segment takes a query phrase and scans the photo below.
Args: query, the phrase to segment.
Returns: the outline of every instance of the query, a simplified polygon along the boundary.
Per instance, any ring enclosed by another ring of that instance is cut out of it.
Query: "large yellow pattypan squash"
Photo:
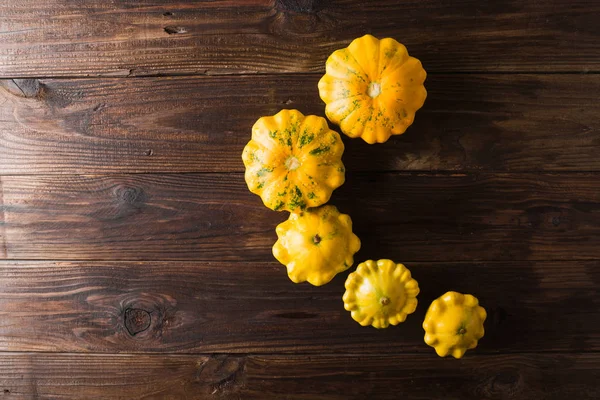
[[[352,221],[348,215],[340,213],[335,206],[327,205],[317,208],[309,209],[303,212],[291,214],[288,220],[278,225],[276,229],[278,239],[273,248],[273,253],[276,259],[287,267],[288,275],[291,280],[296,283],[307,281],[315,286],[319,286],[327,283],[338,273],[350,268],[354,262],[353,256],[360,248],[360,240],[352,231]]]
[[[439,356],[444,357],[450,354],[456,358],[461,358],[467,350],[475,348],[479,341],[484,335],[484,322],[487,315],[485,309],[480,306],[477,298],[471,295],[450,291],[432,302],[426,314],[423,326],[425,333],[425,342],[434,348]]]
[[[341,158],[344,146],[339,134],[329,129],[326,119],[313,115],[305,116],[297,110],[281,110],[277,115],[260,118],[252,127],[252,138],[245,148],[242,157],[246,168],[245,179],[250,191],[260,196],[267,207],[277,211],[285,210],[294,212],[321,205],[328,201],[334,189],[342,185],[345,179],[345,170]]]
[[[343,133],[351,137],[362,137],[367,143],[384,142],[392,135],[402,134],[413,121],[417,110],[422,107],[427,94],[423,84],[427,74],[418,59],[409,56],[405,47],[392,38],[378,39],[370,35],[355,39],[347,48],[338,50],[331,54],[326,63],[326,73],[319,82],[318,86],[321,98],[326,104],[326,115],[333,122],[339,125]]]
[[[413,313],[417,306],[417,296],[419,292],[419,287],[417,281],[411,277],[410,271],[402,264],[397,264],[390,260],[384,259],[377,261],[369,260],[358,265],[357,270],[349,275],[345,283],[346,291],[343,296],[344,308],[351,312],[351,317],[363,326],[371,325],[376,328],[386,328],[390,325],[397,325],[405,320],[408,314]]]

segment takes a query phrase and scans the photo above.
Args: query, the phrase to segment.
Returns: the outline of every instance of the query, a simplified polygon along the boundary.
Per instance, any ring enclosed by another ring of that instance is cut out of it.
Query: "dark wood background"
[[[0,0],[0,347],[0,397],[12,399],[598,399],[600,391],[600,2],[579,0],[511,1],[453,0],[376,1],[348,0],[104,0]],[[363,246],[356,259],[391,258],[409,266],[422,289],[418,310],[404,324],[381,331],[358,326],[344,309],[341,300],[346,272],[322,288],[292,284],[271,255],[275,227],[287,214],[269,211],[245,187],[241,154],[255,119],[287,107],[322,116],[325,112],[316,87],[328,54],[366,33],[400,40],[426,67],[428,99],[408,132],[380,146],[346,138],[347,183],[333,194],[332,203],[351,216]],[[438,358],[424,342],[421,324],[428,303],[449,289],[475,294],[489,312],[480,346],[460,360]]]

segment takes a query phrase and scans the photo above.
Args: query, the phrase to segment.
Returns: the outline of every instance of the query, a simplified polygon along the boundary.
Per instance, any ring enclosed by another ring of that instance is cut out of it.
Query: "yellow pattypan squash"
[[[252,139],[244,148],[242,157],[246,168],[245,179],[250,191],[260,196],[267,207],[277,211],[287,210],[293,212],[321,205],[328,201],[334,189],[342,185],[345,179],[345,170],[341,158],[344,146],[339,134],[329,129],[327,122],[324,118],[312,115],[306,116],[296,110],[281,110],[277,115],[260,118],[252,127]]]
[[[319,286],[327,283],[338,273],[350,268],[354,261],[353,256],[360,248],[360,240],[352,231],[352,221],[348,215],[340,213],[335,206],[326,205],[317,208],[309,209],[303,212],[290,214],[289,219],[277,226],[276,231],[278,239],[273,248],[273,254],[277,260],[286,266],[289,278],[296,283],[307,281],[315,286]]]
[[[397,264],[390,260],[384,259],[376,261],[369,260],[358,265],[357,270],[349,275],[345,284],[346,291],[343,296],[344,308],[350,312],[353,319],[363,326],[371,325],[376,328],[386,328],[390,325],[397,325],[405,320],[408,314],[413,313],[417,306],[417,296],[419,292],[419,287],[417,281],[411,277],[410,271],[402,264]]]
[[[444,357],[450,354],[456,358],[461,358],[467,350],[475,348],[479,341],[484,335],[484,322],[487,315],[485,309],[480,306],[477,298],[471,295],[450,291],[432,302],[426,314],[423,326],[425,333],[425,342],[430,346],[434,347],[436,352],[439,356]]]
[[[423,84],[427,74],[418,59],[409,56],[405,46],[390,38],[379,40],[369,34],[356,39],[346,48],[332,52],[326,63],[326,73],[319,82],[318,86],[321,98],[326,104],[326,115],[333,122],[339,125],[343,133],[351,137],[361,137],[369,144],[386,142],[391,135],[402,134],[412,124],[417,110],[422,107],[427,94]]]

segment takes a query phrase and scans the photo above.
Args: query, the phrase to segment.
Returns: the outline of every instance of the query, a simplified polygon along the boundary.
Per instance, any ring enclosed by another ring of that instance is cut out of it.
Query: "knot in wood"
[[[125,310],[124,317],[124,323],[127,330],[130,335],[133,336],[145,331],[150,327],[151,323],[151,316],[149,312],[145,310],[136,308],[130,308]]]
[[[5,80],[0,80],[0,85],[6,89],[10,93],[16,96],[27,98],[41,98],[42,92],[42,86],[38,79],[7,79]]]
[[[225,355],[214,355],[198,363],[198,368],[195,380],[211,387],[210,395],[218,394],[222,396],[228,392],[235,392],[235,390],[244,384],[245,368],[245,359],[242,357],[232,357]]]
[[[555,215],[552,219],[552,224],[555,226],[559,226],[561,222],[561,221],[560,217],[556,216]]]
[[[517,393],[519,393],[521,385],[521,377],[518,371],[502,371],[489,379],[487,383],[483,386],[482,390],[486,395],[486,397],[512,398]]]
[[[143,203],[144,199],[144,193],[143,189],[134,187],[126,186],[120,186],[115,189],[115,195],[120,201],[124,203],[129,204]]]

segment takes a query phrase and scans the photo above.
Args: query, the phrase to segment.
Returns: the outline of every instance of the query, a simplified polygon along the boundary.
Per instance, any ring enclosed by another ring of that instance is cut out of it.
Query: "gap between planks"
[[[281,77],[320,76],[324,75],[324,72],[279,72],[275,73],[271,72],[267,73],[263,72],[250,73],[246,72],[240,73],[191,73],[181,72],[183,73],[153,74],[147,74],[124,76],[108,76],[88,74],[89,75],[63,75],[17,76],[0,76],[0,80],[27,79],[50,79],[73,80],[87,80],[91,79],[106,80],[127,80],[134,79],[167,78],[174,77],[178,78],[225,77]],[[600,71],[537,71],[533,70],[527,71],[450,71],[427,71],[427,76],[446,75],[530,75],[595,75],[600,74]]]

